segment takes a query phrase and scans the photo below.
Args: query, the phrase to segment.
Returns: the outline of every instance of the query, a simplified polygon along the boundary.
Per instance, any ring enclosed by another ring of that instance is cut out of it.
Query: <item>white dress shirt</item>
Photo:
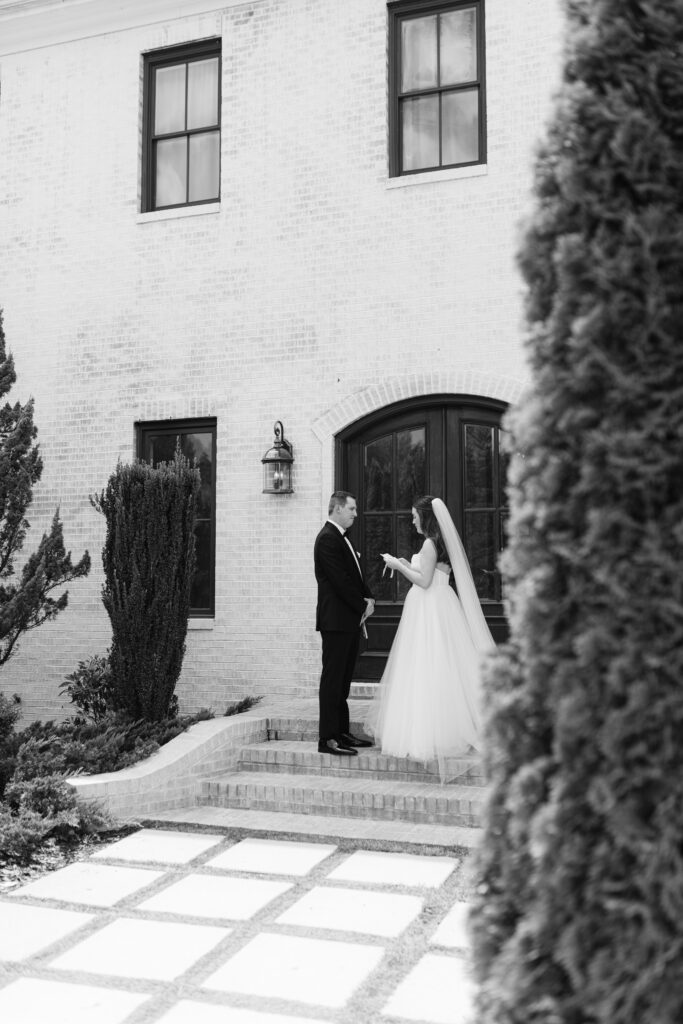
[[[357,568],[362,579],[362,572],[355,549],[353,547],[343,528],[340,527],[338,523],[331,519],[326,520],[338,529],[352,553]]]

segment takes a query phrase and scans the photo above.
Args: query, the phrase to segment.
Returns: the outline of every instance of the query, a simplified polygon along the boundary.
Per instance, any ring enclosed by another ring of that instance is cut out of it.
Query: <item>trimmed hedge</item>
[[[478,869],[478,890],[472,922],[480,996],[478,1024],[679,1024],[683,1017],[683,6],[679,0],[566,0],[568,31],[562,90],[537,166],[535,211],[520,259],[528,287],[529,355],[534,389],[508,423],[513,435],[510,544],[504,560],[512,639],[489,672],[487,742],[492,795]]]
[[[102,598],[113,628],[109,662],[115,707],[126,711],[133,719],[162,720],[168,716],[184,657],[192,580],[196,561],[194,525],[200,480],[199,473],[177,449],[173,462],[153,466],[143,462],[118,466],[103,492],[91,499],[95,508],[105,516],[108,531],[102,556],[105,576]]]

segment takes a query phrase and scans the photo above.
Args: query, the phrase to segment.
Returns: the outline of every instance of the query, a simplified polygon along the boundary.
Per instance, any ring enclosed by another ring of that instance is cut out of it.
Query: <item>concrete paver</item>
[[[204,987],[251,995],[293,1000],[326,1007],[342,1007],[382,958],[384,951],[381,947],[321,939],[265,934],[259,934],[204,982]]]
[[[344,888],[316,887],[308,892],[296,903],[278,917],[276,923],[302,926],[309,928],[323,927],[327,929],[389,937],[398,936],[421,912],[424,900],[415,896]]]
[[[87,985],[61,983],[31,978],[21,978],[0,991],[0,1018],[4,1024],[76,1024],[122,1024],[136,1008],[146,1000],[144,995]]]
[[[459,902],[454,905],[440,924],[431,941],[434,944],[454,948],[468,949],[470,944],[467,929],[467,919],[470,908],[469,904],[465,902]]]
[[[144,869],[111,866],[85,861],[73,863],[25,885],[13,892],[13,896],[29,896],[97,906],[101,907],[112,906],[124,898],[162,877],[162,872]]]
[[[272,880],[224,877],[209,875],[190,875],[151,897],[140,904],[140,909],[189,916],[245,920],[251,917],[267,904],[292,888],[291,884]]]
[[[210,830],[185,832],[165,830],[146,829],[98,851],[95,855],[0,896],[0,1019],[3,1024],[233,1024],[334,1024],[377,1024],[411,1020],[431,1024],[471,1024],[473,986],[468,976],[462,860],[455,856],[341,848],[332,843],[216,834]]]
[[[418,963],[402,982],[385,1006],[383,1012],[387,1015],[418,1021],[429,1021],[435,1024],[473,1024],[473,987],[465,961],[459,961],[449,957],[427,954]]]
[[[330,879],[370,883],[384,885],[422,886],[435,887],[443,883],[456,866],[456,860],[449,858],[432,858],[408,854],[366,851],[356,851],[329,874]]]
[[[169,981],[186,971],[199,959],[227,937],[230,930],[211,926],[140,920],[118,919],[84,940],[65,953],[49,963],[52,968],[129,978]]]
[[[182,1001],[160,1019],[159,1024],[226,1024],[326,1024],[326,1022],[309,1017],[294,1017],[248,1010],[242,1007],[234,1008],[223,1006],[218,1007],[189,1001]]]
[[[23,905],[4,902],[0,904],[0,961],[20,961],[35,954],[91,921],[92,915],[67,910]]]
[[[155,862],[167,864],[182,864],[187,863],[222,840],[222,835],[193,834],[161,829],[143,829],[99,850],[93,855],[93,859],[109,858],[113,855],[118,860],[140,862]]]
[[[288,875],[305,875],[322,860],[336,850],[335,845],[306,843],[278,840],[266,840],[249,838],[237,843],[229,849],[208,861],[208,866],[217,868]]]

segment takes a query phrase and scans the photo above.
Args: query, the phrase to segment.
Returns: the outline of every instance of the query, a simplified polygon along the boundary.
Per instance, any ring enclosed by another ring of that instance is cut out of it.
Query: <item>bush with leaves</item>
[[[74,790],[61,775],[53,774],[30,780],[13,782],[5,788],[5,803],[0,806],[0,860],[13,863],[27,863],[35,852],[49,839],[54,839],[62,845],[74,844],[86,836],[101,830],[112,824],[110,816],[93,804],[80,803]]]
[[[480,992],[479,1024],[680,1024],[683,1014],[683,507],[683,9],[680,1],[567,0],[568,33],[563,82],[553,124],[537,165],[537,207],[520,260],[528,286],[529,351],[534,388],[510,422],[516,455],[511,468],[511,539],[504,566],[510,605],[511,645],[495,662],[488,680],[487,744],[492,794],[479,862],[473,933]]]
[[[203,710],[196,714],[154,722],[142,720],[133,721],[124,713],[110,712],[96,723],[73,719],[59,724],[47,723],[41,727],[35,725],[27,731],[25,738],[19,735],[19,745],[15,757],[14,780],[35,779],[51,772],[67,775],[80,774],[90,775],[120,770],[148,757],[162,746],[197,722],[212,717],[210,712]]]
[[[86,719],[98,722],[102,720],[108,712],[114,709],[115,701],[115,691],[108,657],[96,655],[84,661],[79,662],[77,669],[66,678],[59,688],[61,694],[65,696],[82,712]]]
[[[118,466],[105,489],[91,501],[106,518],[106,540],[102,555],[105,577],[103,601],[112,624],[112,641],[109,658],[116,704],[134,719],[161,720],[168,716],[184,656],[195,555],[194,525],[200,481],[199,473],[177,450],[173,462],[152,466],[143,462]]]

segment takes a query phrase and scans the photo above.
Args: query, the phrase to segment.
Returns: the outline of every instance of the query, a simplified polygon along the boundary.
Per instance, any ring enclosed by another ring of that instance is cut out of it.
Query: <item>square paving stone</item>
[[[155,980],[170,980],[185,972],[189,967],[212,949],[229,934],[229,929],[210,926],[125,919],[118,919],[49,963],[49,967],[127,978]]]
[[[67,935],[92,920],[92,915],[66,910],[37,907],[2,901],[0,905],[0,961],[18,961],[31,956]]]
[[[162,877],[163,872],[142,868],[120,867],[96,864],[90,861],[73,863],[51,873],[12,892],[12,896],[22,895],[100,906],[112,906],[122,899]]]
[[[316,939],[267,934],[260,934],[234,955],[203,983],[203,987],[222,991],[299,1001],[305,1003],[337,1008],[342,1007],[382,958],[385,950],[381,947]]]
[[[11,983],[0,991],[0,1019],[3,1024],[95,1024],[122,1024],[134,1010],[148,999],[147,995],[90,986],[23,978]]]
[[[292,888],[291,883],[270,880],[201,875],[190,875],[140,904],[140,909],[191,916],[245,920],[251,917],[267,904]]]
[[[440,924],[431,940],[435,944],[447,947],[469,949],[471,944],[467,928],[467,920],[471,904],[460,902],[455,904]]]
[[[216,1006],[185,1000],[173,1007],[166,1015],[159,1019],[158,1024],[325,1024],[325,1022],[308,1017],[295,1017],[224,1006]]]
[[[432,857],[398,853],[355,851],[328,875],[329,879],[375,884],[436,888],[442,884],[459,863],[454,859],[446,857]]]
[[[474,1024],[474,998],[475,988],[465,961],[457,957],[426,954],[401,983],[383,1008],[382,1013],[389,1016],[422,1021],[429,1021],[433,1024]]]
[[[277,918],[277,923],[370,934],[389,937],[398,936],[419,914],[423,905],[421,897],[330,887],[316,887],[309,891],[296,903]]]
[[[223,840],[224,836],[180,832],[168,830],[144,829],[119,840],[97,851],[92,857],[97,858],[112,858],[129,861],[155,862],[171,864],[185,864]]]
[[[225,869],[254,872],[304,876],[322,861],[336,850],[336,845],[250,838],[239,842],[208,862],[208,866]]]

